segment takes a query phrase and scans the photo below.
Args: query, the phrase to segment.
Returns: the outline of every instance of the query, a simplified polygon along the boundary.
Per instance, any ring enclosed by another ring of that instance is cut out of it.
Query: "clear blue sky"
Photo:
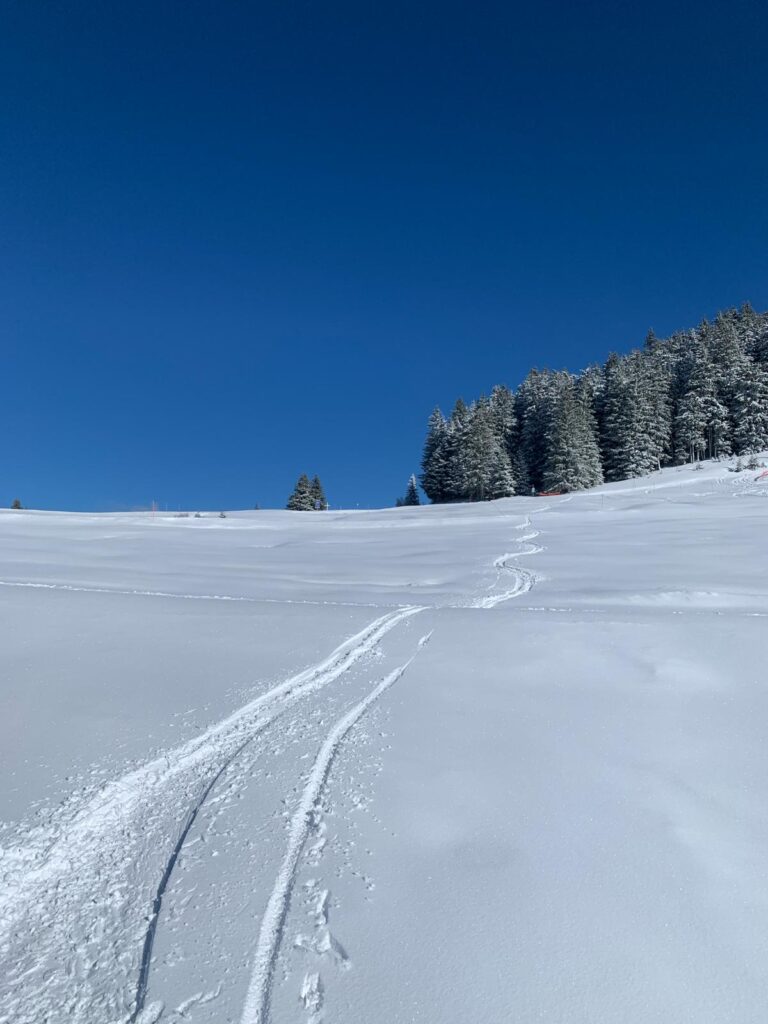
[[[2,327],[0,505],[18,495],[27,506],[107,510],[158,502],[195,509],[282,505],[299,472],[320,473],[333,504],[390,505],[417,468],[426,418],[434,405],[475,396],[500,381],[516,386],[531,365],[576,368],[641,343],[649,326],[662,335],[743,300],[768,308],[768,14],[763,3],[507,2],[143,2],[8,0],[0,15],[0,314]]]

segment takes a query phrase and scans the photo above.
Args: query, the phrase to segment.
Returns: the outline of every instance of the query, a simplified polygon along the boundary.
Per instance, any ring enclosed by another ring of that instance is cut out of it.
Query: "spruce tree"
[[[516,485],[509,457],[507,453],[499,442],[495,440],[488,459],[487,468],[486,495],[487,500],[492,500],[509,497],[515,494]]]
[[[488,404],[489,416],[492,431],[502,447],[511,458],[517,443],[517,419],[515,409],[515,398],[513,393],[506,385],[497,385],[492,389]]]
[[[574,409],[574,428],[578,458],[578,484],[580,490],[602,484],[604,479],[599,444],[598,430],[593,402],[593,390],[590,381],[579,378],[574,383],[573,393]]]
[[[514,494],[526,496],[530,495],[532,487],[528,466],[521,448],[517,447],[510,460],[511,473],[515,484]]]
[[[314,499],[310,482],[307,474],[302,474],[299,478],[295,488],[288,500],[286,507],[288,510],[299,511],[309,511],[314,510]]]
[[[658,467],[658,450],[651,434],[652,406],[650,394],[644,388],[645,380],[639,360],[621,359],[613,354],[606,364],[602,432],[603,466],[606,480],[612,481],[633,478],[646,474]]]
[[[516,408],[516,398],[511,389],[504,385],[498,385],[493,388],[490,396],[489,407],[491,426],[496,440],[506,458],[515,490],[508,493],[528,493],[530,488],[527,469],[520,441],[520,434]],[[499,482],[496,489],[506,490],[506,484],[500,481],[507,478],[503,460],[499,460],[494,452],[491,457],[494,464],[493,473],[500,474]],[[497,493],[493,497],[505,497],[506,493]]]
[[[319,476],[315,475],[312,480],[310,486],[310,491],[313,503],[313,509],[318,510],[328,510],[328,503]]]
[[[562,382],[553,425],[547,439],[545,462],[542,481],[544,490],[566,492],[583,489],[602,482],[602,473],[592,413],[586,390],[580,388],[567,375]]]
[[[696,461],[703,458],[711,458],[731,454],[730,429],[727,409],[717,396],[717,369],[710,359],[707,350],[702,348],[692,370],[678,408],[675,425],[678,461]]]
[[[756,333],[751,346],[754,360],[768,370],[768,324],[763,322],[761,329]]]
[[[481,399],[470,411],[464,434],[461,455],[462,488],[459,496],[460,500],[481,501],[487,500],[491,454],[501,447],[495,438],[492,428],[489,405],[487,399]]]
[[[758,452],[768,449],[768,373],[757,364],[749,362],[744,368],[739,380],[734,383],[733,404],[734,425],[733,432],[734,449],[740,455]]]
[[[517,413],[519,425],[520,449],[524,460],[531,486],[541,490],[546,456],[547,439],[550,433],[556,410],[557,385],[557,375],[549,371],[539,371],[534,369],[528,375],[519,388],[517,395]]]
[[[733,311],[733,319],[744,350],[752,359],[757,359],[757,343],[765,329],[764,319],[755,311],[749,303],[744,303],[738,311]]]
[[[439,408],[435,408],[429,419],[427,436],[425,442],[421,466],[422,470],[421,481],[422,487],[432,503],[439,503],[446,500],[447,486],[447,424]]]
[[[420,500],[418,492],[417,483],[415,475],[410,476],[408,484],[404,498],[402,500],[402,504],[405,506],[416,506],[420,505]]]
[[[654,468],[659,469],[671,462],[673,452],[672,443],[673,422],[672,401],[672,386],[673,380],[670,353],[651,331],[647,338],[644,351],[636,356],[637,365],[636,369],[643,397],[643,411],[645,418],[643,430],[648,442],[648,457]]]
[[[468,484],[466,472],[467,442],[473,412],[460,397],[455,404],[447,425],[444,447],[445,457],[445,487],[443,500],[449,502],[467,500]]]

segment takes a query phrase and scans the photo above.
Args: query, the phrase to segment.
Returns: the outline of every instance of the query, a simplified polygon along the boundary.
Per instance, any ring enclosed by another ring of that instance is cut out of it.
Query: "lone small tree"
[[[286,507],[288,510],[299,511],[308,511],[313,510],[315,506],[310,481],[306,474],[302,474],[299,478],[293,492],[289,498]]]
[[[21,510],[23,507],[21,502],[19,498],[16,498],[12,500],[11,509],[16,510]]]
[[[405,495],[402,501],[403,506],[417,506],[421,504],[418,492],[416,477],[412,474],[410,477]]]
[[[315,475],[310,485],[310,491],[313,501],[313,508],[316,510],[328,510],[328,504],[324,490],[321,482],[319,476]]]

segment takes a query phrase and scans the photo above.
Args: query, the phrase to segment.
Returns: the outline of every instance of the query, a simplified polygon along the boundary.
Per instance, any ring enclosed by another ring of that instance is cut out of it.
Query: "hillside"
[[[550,1024],[759,1022],[768,998],[768,849],[765,648],[768,590],[765,579],[768,475],[730,472],[732,461],[665,469],[648,477],[564,496],[361,512],[254,512],[186,519],[138,514],[0,513],[2,832],[0,836],[0,1020],[21,1024],[122,1021],[377,1024],[546,1021]]]

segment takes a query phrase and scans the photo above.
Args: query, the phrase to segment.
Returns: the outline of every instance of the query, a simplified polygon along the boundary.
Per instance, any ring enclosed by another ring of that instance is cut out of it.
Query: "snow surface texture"
[[[0,830],[0,1023],[237,1022],[244,1024],[397,1024],[405,1022],[762,1022],[768,1000],[768,750],[764,738],[768,709],[764,672],[768,587],[765,580],[768,479],[721,464],[666,470],[652,477],[572,496],[373,512],[251,513],[195,518],[7,512],[0,514],[3,799]]]

